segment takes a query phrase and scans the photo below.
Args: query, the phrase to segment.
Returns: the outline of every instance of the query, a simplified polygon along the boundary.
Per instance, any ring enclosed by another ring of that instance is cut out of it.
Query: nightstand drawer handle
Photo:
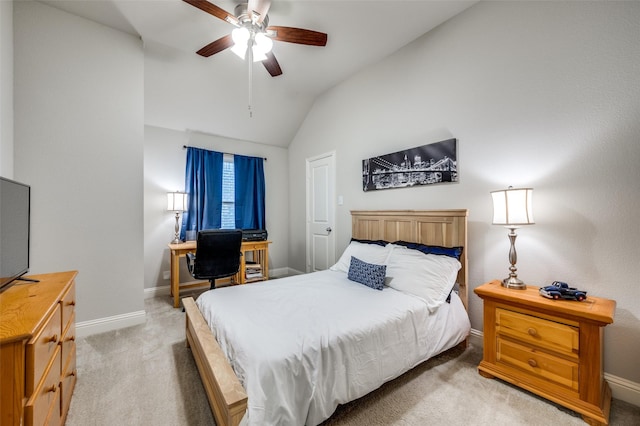
[[[537,332],[535,328],[528,328],[528,334],[534,337],[537,336]]]
[[[528,363],[531,367],[537,367],[537,363],[535,359],[530,359],[529,358]]]

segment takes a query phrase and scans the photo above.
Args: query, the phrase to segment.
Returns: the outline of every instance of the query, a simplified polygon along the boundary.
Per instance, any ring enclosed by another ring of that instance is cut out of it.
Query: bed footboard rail
[[[213,335],[192,297],[182,299],[186,314],[186,338],[187,346],[190,347],[216,421],[218,426],[235,426],[239,424],[247,409],[247,394]]]

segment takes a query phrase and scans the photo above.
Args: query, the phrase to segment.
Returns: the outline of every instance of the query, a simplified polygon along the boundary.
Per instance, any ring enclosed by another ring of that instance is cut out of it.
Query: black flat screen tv
[[[30,211],[30,186],[4,178],[0,176],[0,292],[4,291],[29,270]]]

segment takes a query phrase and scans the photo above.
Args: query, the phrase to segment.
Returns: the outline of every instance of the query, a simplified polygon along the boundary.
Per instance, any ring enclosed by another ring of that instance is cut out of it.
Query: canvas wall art
[[[435,184],[445,182],[458,182],[457,165],[457,139],[452,139],[446,140],[367,159],[362,160],[363,190],[367,191]]]

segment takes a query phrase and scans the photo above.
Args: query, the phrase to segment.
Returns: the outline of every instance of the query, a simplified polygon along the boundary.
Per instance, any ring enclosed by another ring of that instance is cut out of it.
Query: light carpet
[[[66,426],[109,425],[203,425],[215,425],[190,349],[185,346],[183,310],[172,308],[170,297],[158,297],[145,300],[146,324],[79,339],[77,343],[77,361],[78,379],[67,420]],[[586,425],[578,414],[501,381],[481,377],[475,369],[481,358],[481,349],[470,346],[465,352],[455,349],[435,357],[357,401],[341,406],[322,426],[356,426],[489,425],[493,426],[536,425]],[[614,399],[610,421],[613,426],[640,426],[640,408]]]

